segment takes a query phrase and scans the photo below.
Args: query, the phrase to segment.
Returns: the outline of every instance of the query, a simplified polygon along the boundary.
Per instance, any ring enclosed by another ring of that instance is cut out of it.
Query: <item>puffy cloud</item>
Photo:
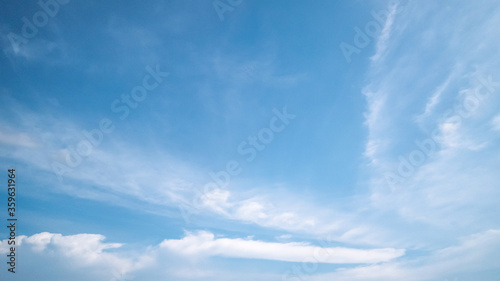
[[[144,264],[145,257],[141,256],[128,257],[123,253],[115,252],[123,245],[116,243],[106,243],[104,235],[92,234],[63,235],[61,234],[44,232],[28,236],[19,236],[16,240],[16,255],[17,259],[16,276],[20,280],[111,280],[117,276],[123,276],[132,271],[140,269]],[[0,252],[2,255],[9,252],[11,245],[8,245],[7,239],[0,242]]]

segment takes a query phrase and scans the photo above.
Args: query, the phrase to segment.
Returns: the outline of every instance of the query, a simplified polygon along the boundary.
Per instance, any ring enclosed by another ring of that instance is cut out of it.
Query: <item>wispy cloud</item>
[[[8,132],[7,130],[3,129],[0,132],[0,143],[11,146],[21,146],[31,148],[37,147],[37,143],[26,134],[25,133],[15,132]]]
[[[320,281],[325,280],[365,281],[372,280],[410,280],[408,281],[445,279],[449,278],[453,279],[457,276],[462,276],[464,272],[472,273],[472,277],[468,278],[464,277],[459,280],[476,280],[485,271],[496,268],[495,259],[495,253],[500,247],[500,230],[489,230],[484,232],[475,234],[465,238],[458,245],[434,251],[427,256],[411,258],[404,261],[399,261],[377,265],[359,266],[361,267],[341,269],[334,273],[322,274],[309,278],[308,280]]]
[[[370,164],[367,168],[371,190],[369,197],[374,211],[394,212],[396,217],[391,217],[394,224],[421,223],[419,230],[421,235],[428,231],[435,232],[422,239],[394,227],[387,227],[392,236],[411,240],[414,248],[431,248],[443,243],[442,239],[465,235],[495,227],[495,219],[489,214],[499,211],[490,198],[499,196],[495,186],[499,179],[493,171],[499,158],[492,139],[496,138],[491,131],[494,118],[497,114],[495,108],[500,101],[497,94],[500,89],[490,90],[499,77],[486,79],[499,73],[477,49],[496,44],[498,40],[489,28],[471,29],[458,34],[453,26],[465,26],[471,17],[454,18],[454,23],[428,26],[423,19],[434,22],[439,20],[439,15],[429,8],[419,9],[412,4],[415,13],[404,13],[405,17],[393,17],[392,25],[398,26],[398,36],[388,39],[381,34],[382,42],[390,42],[390,48],[381,47],[385,59],[371,64],[367,76],[368,82],[362,91],[366,98],[365,124],[367,128],[367,139],[365,145],[365,154]],[[413,57],[424,56],[430,48],[446,49],[440,40],[430,40],[429,35],[443,34],[455,38],[473,36],[487,42],[480,45],[465,40],[460,52],[448,52],[446,57],[437,56],[430,63],[410,59],[409,51]],[[384,176],[393,171],[402,178],[395,190]],[[432,141],[433,151],[422,147],[422,140]],[[409,28],[415,33],[400,32],[401,27]],[[489,50],[489,54],[497,59],[496,51]],[[411,28],[411,24],[418,25],[418,29]],[[485,7],[474,6],[478,11]],[[486,18],[485,22],[491,23],[491,18]],[[485,23],[474,22],[481,27]],[[428,75],[429,69],[433,69],[432,75]],[[478,223],[477,217],[485,218]],[[497,9],[491,14],[499,14]],[[454,229],[454,235],[449,234]]]
[[[206,256],[217,256],[275,260],[293,262],[303,262],[307,257],[318,256],[318,263],[377,263],[391,260],[404,255],[405,251],[400,249],[354,249],[337,247],[333,248],[324,248],[310,245],[306,243],[284,243],[268,242],[252,240],[223,238],[215,238],[214,234],[207,232],[199,232],[195,234],[188,233],[188,235],[180,240],[166,240],[162,242],[160,246],[183,255],[191,255],[195,257]],[[318,252],[322,254],[315,254]]]
[[[500,129],[500,115],[495,116],[491,122],[493,130],[499,131]]]
[[[399,4],[391,4],[388,9],[388,14],[385,22],[381,32],[377,40],[375,50],[376,48],[375,54],[370,58],[372,62],[376,62],[380,60],[384,55],[389,45],[390,38],[395,16],[398,12]]]
[[[422,113],[416,117],[416,121],[420,123],[430,116],[432,112],[437,105],[441,100],[441,97],[445,92],[448,88],[452,79],[455,79],[456,73],[457,72],[451,72],[444,82],[438,86],[429,98]]]

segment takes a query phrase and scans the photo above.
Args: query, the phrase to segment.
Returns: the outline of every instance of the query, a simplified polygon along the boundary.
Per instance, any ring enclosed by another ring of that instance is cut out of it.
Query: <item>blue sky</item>
[[[239,1],[119,1],[43,1],[5,2],[0,10],[1,51],[0,76],[0,163],[6,180],[8,167],[17,169],[17,274],[7,272],[8,232],[0,231],[1,275],[3,280],[325,280],[498,280],[500,240],[499,198],[500,76],[499,37],[500,7],[493,1]],[[1,192],[0,199],[6,205],[7,193]]]

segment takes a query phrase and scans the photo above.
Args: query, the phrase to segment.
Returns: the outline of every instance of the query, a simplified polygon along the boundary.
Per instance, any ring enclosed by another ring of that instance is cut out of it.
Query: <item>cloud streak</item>
[[[317,262],[322,263],[343,264],[356,263],[374,263],[385,262],[403,256],[405,251],[401,249],[394,249],[390,248],[380,249],[356,249],[336,247],[330,248],[324,248],[310,245],[306,243],[285,243],[267,242],[252,240],[221,238],[215,238],[214,234],[202,231],[195,234],[190,233],[185,237],[179,240],[165,240],[159,246],[183,255],[191,255],[196,257],[203,256],[216,256],[272,260],[294,262],[301,262],[309,258],[316,257]]]

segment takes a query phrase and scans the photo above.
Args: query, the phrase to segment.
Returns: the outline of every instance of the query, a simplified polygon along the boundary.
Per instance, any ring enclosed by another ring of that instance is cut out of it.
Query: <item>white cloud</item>
[[[15,272],[20,280],[101,280],[163,280],[167,278],[195,279],[214,278],[222,278],[222,280],[232,280],[236,275],[226,268],[213,269],[202,261],[214,256],[220,256],[232,258],[264,259],[291,262],[301,262],[305,259],[313,258],[321,263],[374,263],[391,260],[404,255],[404,250],[390,249],[372,249],[324,248],[303,243],[276,243],[251,240],[252,236],[242,239],[217,238],[211,233],[202,231],[195,234],[189,234],[181,239],[168,239],[157,245],[142,248],[137,251],[125,250],[120,243],[106,243],[103,235],[93,234],[64,235],[44,232],[30,236],[18,236],[16,247],[18,263],[23,265]],[[8,239],[0,241],[0,254],[4,255],[9,252]],[[263,273],[259,280],[275,280],[275,275]],[[0,278],[6,272],[1,271]]]
[[[493,130],[498,131],[500,131],[500,115],[498,115],[492,119],[491,123]]]
[[[450,83],[456,74],[456,70],[455,72],[450,73],[446,79],[438,86],[428,100],[425,106],[424,112],[423,112],[419,115],[416,118],[417,122],[421,122],[430,116],[432,112],[436,106],[441,100],[441,97],[448,88],[450,84]]]
[[[182,161],[160,151],[146,151],[118,142],[113,134],[104,134],[101,145],[93,147],[92,152],[88,157],[82,157],[82,163],[70,168],[64,173],[62,182],[58,181],[56,174],[51,166],[55,161],[66,165],[66,156],[81,141],[86,139],[81,133],[84,128],[70,121],[32,112],[12,102],[17,116],[11,123],[15,124],[19,131],[14,142],[21,143],[19,136],[23,135],[40,147],[14,147],[0,146],[0,151],[9,158],[27,163],[36,169],[41,182],[50,187],[49,192],[64,193],[75,197],[101,201],[111,204],[158,214],[165,214],[178,217],[182,215],[177,206],[186,207],[191,216],[221,216],[222,218],[277,229],[318,234],[324,234],[338,227],[344,216],[338,214],[334,215],[329,210],[314,206],[300,199],[291,199],[285,194],[269,197],[270,192],[258,192],[263,196],[246,196],[246,192],[220,189],[204,190],[203,185],[208,176],[208,171]],[[232,184],[236,186],[237,182],[233,180]],[[333,222],[330,217],[337,217]],[[88,131],[94,128],[85,128]]]
[[[120,254],[109,252],[109,250],[114,250],[118,249],[123,245],[116,243],[104,243],[105,236],[93,234],[81,234],[65,236],[60,234],[44,232],[30,236],[18,236],[16,243],[17,260],[18,266],[16,274],[19,280],[54,280],[57,278],[76,280],[111,280],[112,276],[118,274],[122,275],[140,268],[141,264],[139,257],[133,258],[124,257]],[[7,240],[0,241],[0,253],[4,254],[9,252],[9,247]]]
[[[459,245],[446,248],[434,251],[427,255],[383,264],[375,265],[362,266],[351,268],[340,269],[333,273],[319,274],[305,279],[313,281],[339,280],[344,281],[372,281],[384,280],[389,281],[394,280],[417,281],[444,280],[448,278],[455,278],[459,276],[458,280],[469,281],[480,280],[481,273],[493,269],[497,269],[497,254],[500,249],[500,230],[490,230],[472,235],[463,239]]]
[[[497,220],[493,214],[497,214],[499,209],[493,198],[500,196],[498,189],[499,176],[496,172],[500,158],[495,140],[498,136],[492,130],[495,126],[500,100],[497,94],[499,89],[494,82],[484,84],[485,80],[498,81],[500,73],[494,63],[500,59],[498,53],[492,46],[498,45],[499,32],[490,27],[498,24],[500,10],[492,5],[469,5],[460,9],[448,8],[440,9],[441,4],[419,5],[413,1],[407,12],[393,18],[391,35],[382,60],[372,61],[366,77],[369,82],[361,89],[366,98],[365,124],[367,128],[365,153],[368,163],[365,170],[369,176],[367,182],[371,191],[366,197],[372,216],[358,222],[370,222],[378,227],[378,231],[364,228],[362,224],[354,226],[343,235],[343,239],[366,239],[368,233],[373,233],[377,245],[415,249],[434,249],[446,245],[459,237],[497,227]],[[402,177],[394,190],[385,177],[389,172]],[[434,146],[431,153],[426,153],[420,146],[423,140],[430,140]],[[398,170],[404,161],[409,162],[411,172],[405,173]],[[487,92],[492,88],[496,88],[493,94]]]
[[[277,236],[276,239],[279,240],[287,240],[291,238],[293,236],[289,234],[282,234],[284,235]]]
[[[245,201],[247,202],[242,202],[240,206],[238,207],[236,213],[237,211],[236,216],[241,219],[250,221],[258,219],[264,219],[268,217],[268,216],[264,211],[264,207],[260,202],[252,201]]]
[[[204,194],[198,195],[201,202],[197,211],[206,210],[222,215],[224,218],[232,220],[246,223],[250,222],[260,226],[288,231],[312,234],[316,236],[321,235],[332,234],[332,232],[338,232],[338,237],[341,237],[341,232],[351,227],[348,217],[345,213],[339,213],[329,208],[323,208],[316,206],[283,193],[279,193],[275,194],[256,191],[261,196],[249,196],[245,197],[238,192],[220,189],[214,189]],[[335,216],[335,220],[330,219]]]
[[[356,249],[336,247],[332,248],[324,248],[304,243],[286,243],[266,242],[254,240],[246,240],[238,238],[234,239],[226,238],[215,238],[214,234],[202,231],[195,234],[190,233],[185,237],[179,240],[166,240],[162,242],[160,246],[174,252],[184,255],[188,255],[196,257],[201,256],[218,256],[257,259],[263,259],[294,262],[302,262],[308,259],[313,259],[320,263],[346,264],[351,263],[372,263],[385,262],[399,257],[404,255],[405,251],[400,249],[387,248],[383,249]]]
[[[497,254],[500,249],[500,230],[493,229],[465,237],[456,245],[413,256],[403,256],[404,250],[390,249],[375,249],[323,248],[305,243],[275,243],[248,239],[215,237],[213,233],[201,231],[195,234],[189,234],[181,239],[167,239],[159,244],[135,251],[122,249],[122,244],[104,242],[105,236],[94,234],[81,234],[65,236],[53,233],[41,233],[30,236],[18,236],[18,261],[23,263],[16,274],[19,280],[111,280],[144,280],[157,281],[169,278],[203,280],[210,278],[220,278],[220,280],[255,280],[256,276],[241,276],[241,271],[234,272],[234,261],[228,264],[218,262],[218,269],[206,261],[213,257],[222,257],[273,260],[298,263],[341,263],[342,267],[328,273],[317,273],[315,269],[294,278],[313,281],[334,280],[352,281],[385,280],[419,280],[423,281],[443,279],[454,276],[463,276],[459,280],[470,281],[477,280],[481,272],[497,268]],[[278,280],[287,275],[262,272],[258,280]],[[7,239],[0,242],[0,254],[5,255],[8,251]],[[469,278],[464,273],[477,273]],[[4,276],[6,271],[1,271],[0,277]],[[358,265],[364,262],[368,265]]]
[[[385,121],[382,114],[384,112],[386,104],[386,95],[382,92],[372,92],[367,89],[364,89],[363,92],[368,102],[368,111],[364,114],[365,118],[365,124],[368,128],[369,132],[369,139],[366,144],[365,149],[365,156],[373,162],[376,162],[378,153],[382,151],[387,143],[383,139],[379,137],[380,131],[385,131],[386,125]]]
[[[2,143],[11,146],[20,146],[29,148],[33,148],[37,146],[37,144],[28,134],[19,132],[6,132],[5,130],[1,130],[3,131],[0,131],[0,143]]]
[[[45,192],[62,192],[75,197],[96,200],[128,207],[135,208],[138,202],[148,202],[146,210],[162,213],[168,208],[177,207],[178,203],[190,197],[195,183],[200,184],[203,171],[167,154],[160,151],[150,151],[130,146],[118,141],[114,133],[108,134],[103,133],[103,138],[100,145],[93,145],[91,153],[87,156],[83,155],[75,165],[68,165],[67,156],[71,154],[72,160],[77,155],[76,148],[79,143],[87,140],[82,132],[96,129],[83,127],[78,124],[53,115],[36,113],[21,106],[16,102],[7,100],[10,110],[4,112],[11,117],[9,122],[16,130],[0,127],[0,154],[6,158],[22,162],[34,169],[34,175],[41,183],[48,187]],[[63,166],[61,181],[58,180],[58,171],[54,169],[54,163],[58,163]],[[0,120],[5,120],[4,116],[0,116]],[[97,128],[99,119],[95,121]],[[138,165],[143,168],[137,170]],[[139,208],[144,210],[144,205]]]
[[[370,58],[373,62],[376,62],[380,60],[383,56],[385,52],[388,47],[390,37],[392,28],[394,22],[394,18],[398,11],[398,4],[394,4],[390,6],[389,5],[388,10],[389,10],[388,15],[381,32],[377,40],[376,47],[376,51],[374,55]]]

